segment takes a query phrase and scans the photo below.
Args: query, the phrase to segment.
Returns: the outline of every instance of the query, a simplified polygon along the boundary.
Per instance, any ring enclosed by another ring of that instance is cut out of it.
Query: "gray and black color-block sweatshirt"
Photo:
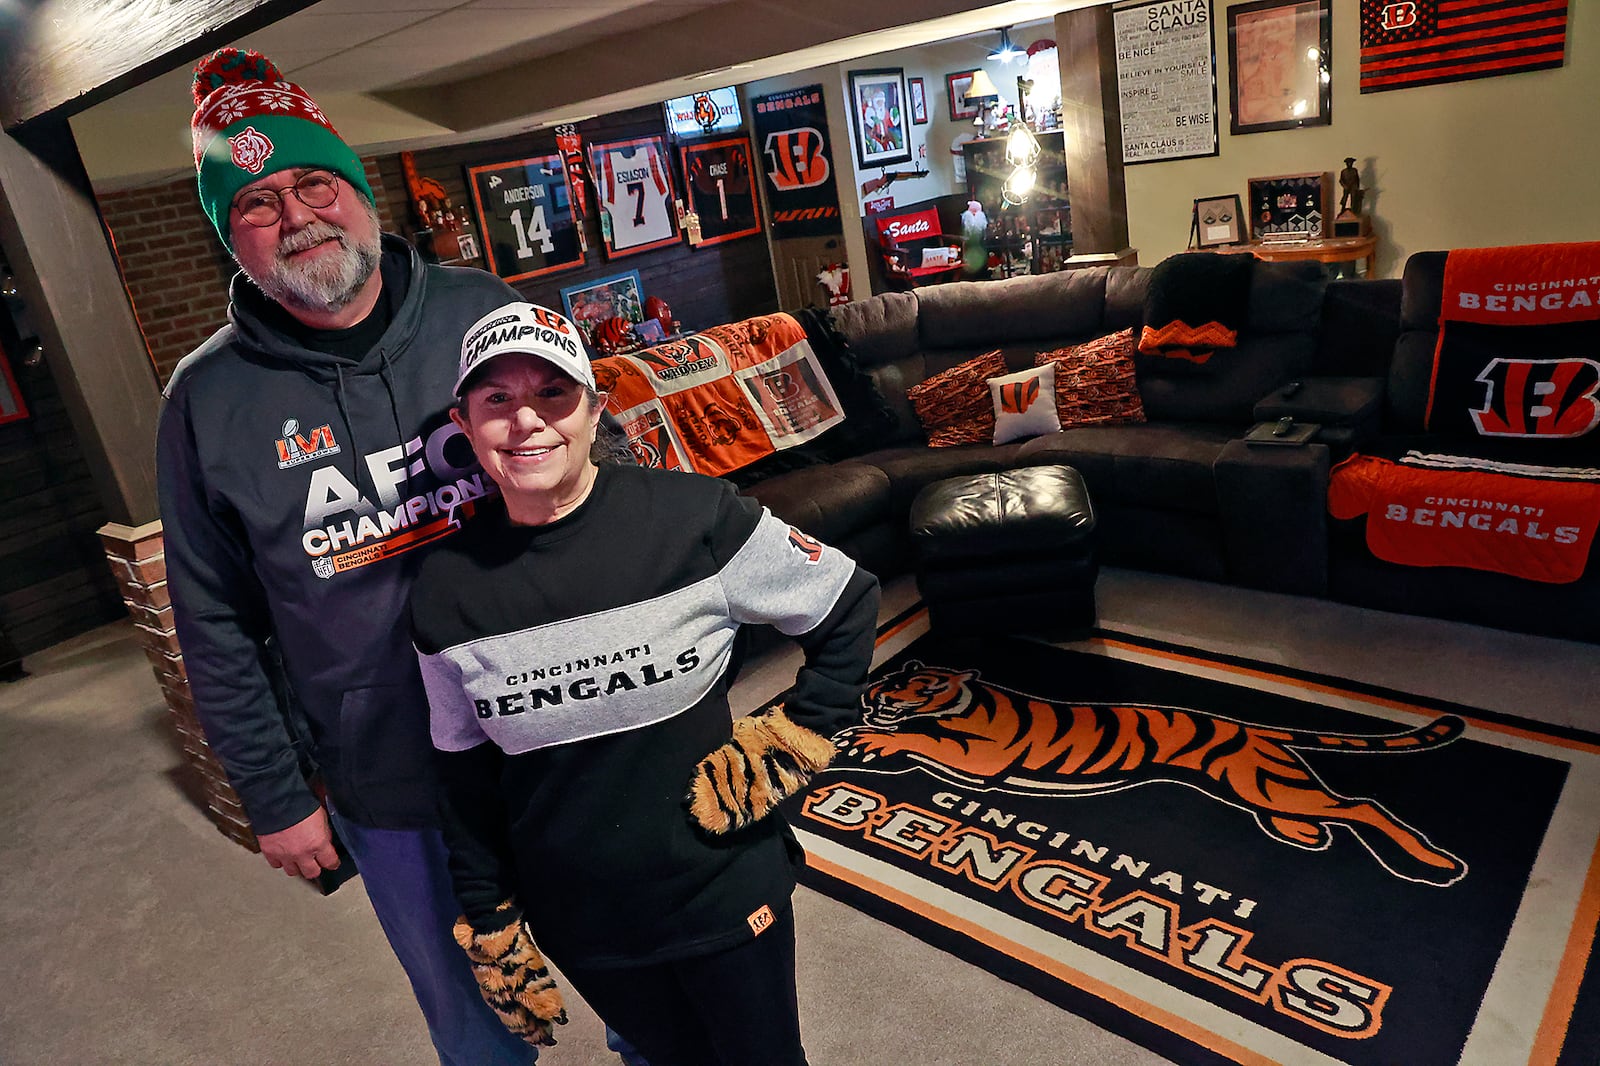
[[[711,838],[692,824],[684,801],[696,764],[732,736],[728,693],[738,629],[746,624],[769,624],[798,640],[806,657],[793,686],[779,697],[793,722],[826,736],[857,722],[872,651],[878,601],[878,581],[841,553],[793,529],[722,481],[695,475],[625,466],[602,466],[591,494],[574,512],[545,526],[513,526],[497,503],[427,560],[412,592],[412,617],[439,757],[444,822],[457,894],[469,919],[486,929],[504,922],[493,910],[502,900],[515,899],[538,943],[558,964],[637,965],[717,950],[756,935],[748,920],[765,906],[780,914],[793,890],[794,837],[777,815],[727,837]]]
[[[405,613],[410,584],[428,548],[457,533],[478,503],[499,491],[482,473],[463,434],[447,418],[462,338],[471,322],[518,296],[505,282],[478,270],[425,265],[404,240],[383,237],[384,310],[391,320],[371,348],[348,357],[309,348],[282,311],[241,275],[234,279],[228,324],[180,364],[167,387],[158,430],[158,478],[168,577],[177,630],[198,715],[258,834],[279,831],[311,815],[318,802],[306,784],[300,748],[319,765],[340,813],[362,824],[405,829],[437,824],[426,704]]]

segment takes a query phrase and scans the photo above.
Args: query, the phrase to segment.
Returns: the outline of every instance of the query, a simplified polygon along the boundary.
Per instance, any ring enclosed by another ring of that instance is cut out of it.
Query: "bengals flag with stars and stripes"
[[[1360,0],[1361,30],[1360,90],[1363,94],[1424,85],[1496,76],[1562,66],[1564,58],[1568,0]]]

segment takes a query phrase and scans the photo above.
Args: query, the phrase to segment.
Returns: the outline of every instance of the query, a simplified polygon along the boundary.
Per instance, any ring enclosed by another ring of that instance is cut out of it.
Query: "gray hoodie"
[[[158,473],[168,577],[177,630],[200,722],[259,834],[281,830],[311,815],[317,803],[303,776],[310,763],[319,766],[339,812],[360,823],[391,828],[423,827],[436,822],[427,707],[407,624],[406,601],[425,548],[458,531],[481,498],[496,492],[447,414],[462,335],[473,321],[519,295],[500,279],[476,270],[425,265],[404,240],[384,236],[385,278],[409,277],[404,296],[377,345],[355,360],[313,351],[272,325],[275,309],[243,275],[234,279],[229,323],[180,364],[166,390],[158,437]],[[293,697],[278,685],[280,661]]]

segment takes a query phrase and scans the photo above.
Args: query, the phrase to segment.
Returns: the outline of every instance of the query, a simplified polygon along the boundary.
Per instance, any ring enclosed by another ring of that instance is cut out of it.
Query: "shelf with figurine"
[[[990,135],[962,145],[969,193],[985,220],[980,243],[987,254],[983,264],[989,276],[1003,278],[1065,269],[1072,247],[1071,217],[1068,196],[1064,133],[1059,129],[1038,130],[1019,122],[1009,107],[998,118]]]

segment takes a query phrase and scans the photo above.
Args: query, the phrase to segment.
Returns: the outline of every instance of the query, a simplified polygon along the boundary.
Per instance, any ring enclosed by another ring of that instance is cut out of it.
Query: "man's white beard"
[[[319,219],[280,240],[278,253],[266,276],[260,278],[245,272],[265,294],[280,304],[311,311],[336,311],[352,301],[377,268],[382,256],[376,223],[372,228],[373,236],[369,244],[357,245],[345,229]],[[289,255],[312,247],[331,238],[338,242],[337,254],[323,254],[303,267],[286,261]]]

